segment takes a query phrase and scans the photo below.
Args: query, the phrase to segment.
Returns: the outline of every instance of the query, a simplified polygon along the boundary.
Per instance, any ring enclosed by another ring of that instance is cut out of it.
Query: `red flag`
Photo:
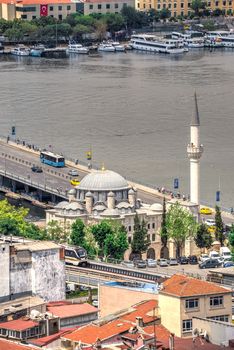
[[[40,16],[48,16],[48,5],[40,5]]]

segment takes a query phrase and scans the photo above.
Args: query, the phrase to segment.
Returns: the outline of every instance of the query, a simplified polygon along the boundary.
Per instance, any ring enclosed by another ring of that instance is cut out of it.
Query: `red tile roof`
[[[194,278],[183,275],[176,274],[174,275],[163,283],[163,289],[159,291],[162,294],[167,294],[175,296],[183,297],[190,296],[199,295],[218,294],[231,293],[231,291],[227,289],[210,282],[204,281]]]
[[[6,329],[10,330],[21,331],[38,326],[38,322],[35,322],[31,320],[17,319],[19,320],[14,320],[6,322],[0,323],[0,329]]]
[[[70,0],[0,0],[0,3],[13,4],[18,5],[16,6],[31,5],[53,5],[57,4],[61,5],[65,4],[69,4],[74,3]]]
[[[147,323],[151,322],[156,318],[147,313],[153,313],[153,311],[157,306],[157,300],[150,300],[142,303],[137,304],[133,306],[133,310],[121,316],[113,321],[100,325],[90,324],[86,326],[82,327],[75,331],[63,337],[65,339],[72,340],[76,342],[80,341],[84,344],[94,344],[98,338],[102,341],[113,337],[117,335],[128,331],[136,322],[136,317],[142,317],[144,322]]]
[[[31,349],[35,350],[35,347],[27,346],[19,344],[18,343],[3,339],[0,339],[0,350],[33,350]]]
[[[62,318],[66,318],[78,316],[92,313],[96,313],[98,312],[97,308],[87,303],[83,303],[85,304],[73,304],[67,305],[51,306],[47,306],[47,310],[54,315],[59,317]]]
[[[42,347],[43,346],[45,346],[58,339],[63,335],[70,332],[75,330],[76,329],[72,328],[69,330],[62,330],[59,332],[52,335],[40,338],[34,339],[29,340],[30,344],[31,344]]]

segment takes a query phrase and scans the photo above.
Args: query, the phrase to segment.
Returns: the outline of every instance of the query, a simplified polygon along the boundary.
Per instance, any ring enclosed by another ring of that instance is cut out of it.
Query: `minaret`
[[[188,157],[190,161],[190,201],[195,204],[200,205],[200,159],[202,155],[203,151],[203,145],[200,144],[200,121],[197,100],[196,91],[194,97],[195,107],[190,126],[190,142],[187,147],[187,151]]]

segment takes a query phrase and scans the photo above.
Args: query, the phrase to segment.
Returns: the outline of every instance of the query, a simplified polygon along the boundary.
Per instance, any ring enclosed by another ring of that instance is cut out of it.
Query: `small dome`
[[[108,197],[115,197],[115,195],[111,190],[108,194]]]
[[[85,197],[93,197],[92,193],[89,191],[85,194]]]
[[[68,191],[68,195],[74,195],[75,197],[76,193],[76,189],[73,188]]]
[[[79,190],[92,191],[114,191],[128,189],[129,187],[128,183],[122,176],[117,173],[113,171],[107,170],[96,170],[85,176],[81,181],[78,187]]]
[[[84,210],[84,209],[81,203],[77,202],[72,202],[71,204],[70,202],[68,206],[67,204],[66,210],[75,210],[73,211],[78,210]]]
[[[69,203],[70,202],[64,201],[62,201],[58,203],[54,208],[59,209],[65,209]]]
[[[101,216],[106,217],[119,217],[119,215],[118,210],[114,209],[108,209],[110,208],[106,209],[102,214],[101,212]]]
[[[162,212],[163,210],[163,206],[159,203],[154,203],[150,206],[150,210],[157,212]]]
[[[119,209],[124,208],[132,208],[133,206],[128,202],[121,202],[117,204],[116,207],[117,208]]]
[[[93,209],[93,210],[102,211],[106,210],[107,209],[105,205],[103,204],[98,204],[94,206]]]
[[[135,192],[132,187],[128,192],[129,195],[134,195],[135,193]]]

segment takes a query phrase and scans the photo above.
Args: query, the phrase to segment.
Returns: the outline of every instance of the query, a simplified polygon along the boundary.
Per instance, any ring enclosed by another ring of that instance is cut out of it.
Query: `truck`
[[[227,247],[220,247],[220,253],[221,259],[222,257],[224,261],[231,260],[231,252],[229,248]]]

